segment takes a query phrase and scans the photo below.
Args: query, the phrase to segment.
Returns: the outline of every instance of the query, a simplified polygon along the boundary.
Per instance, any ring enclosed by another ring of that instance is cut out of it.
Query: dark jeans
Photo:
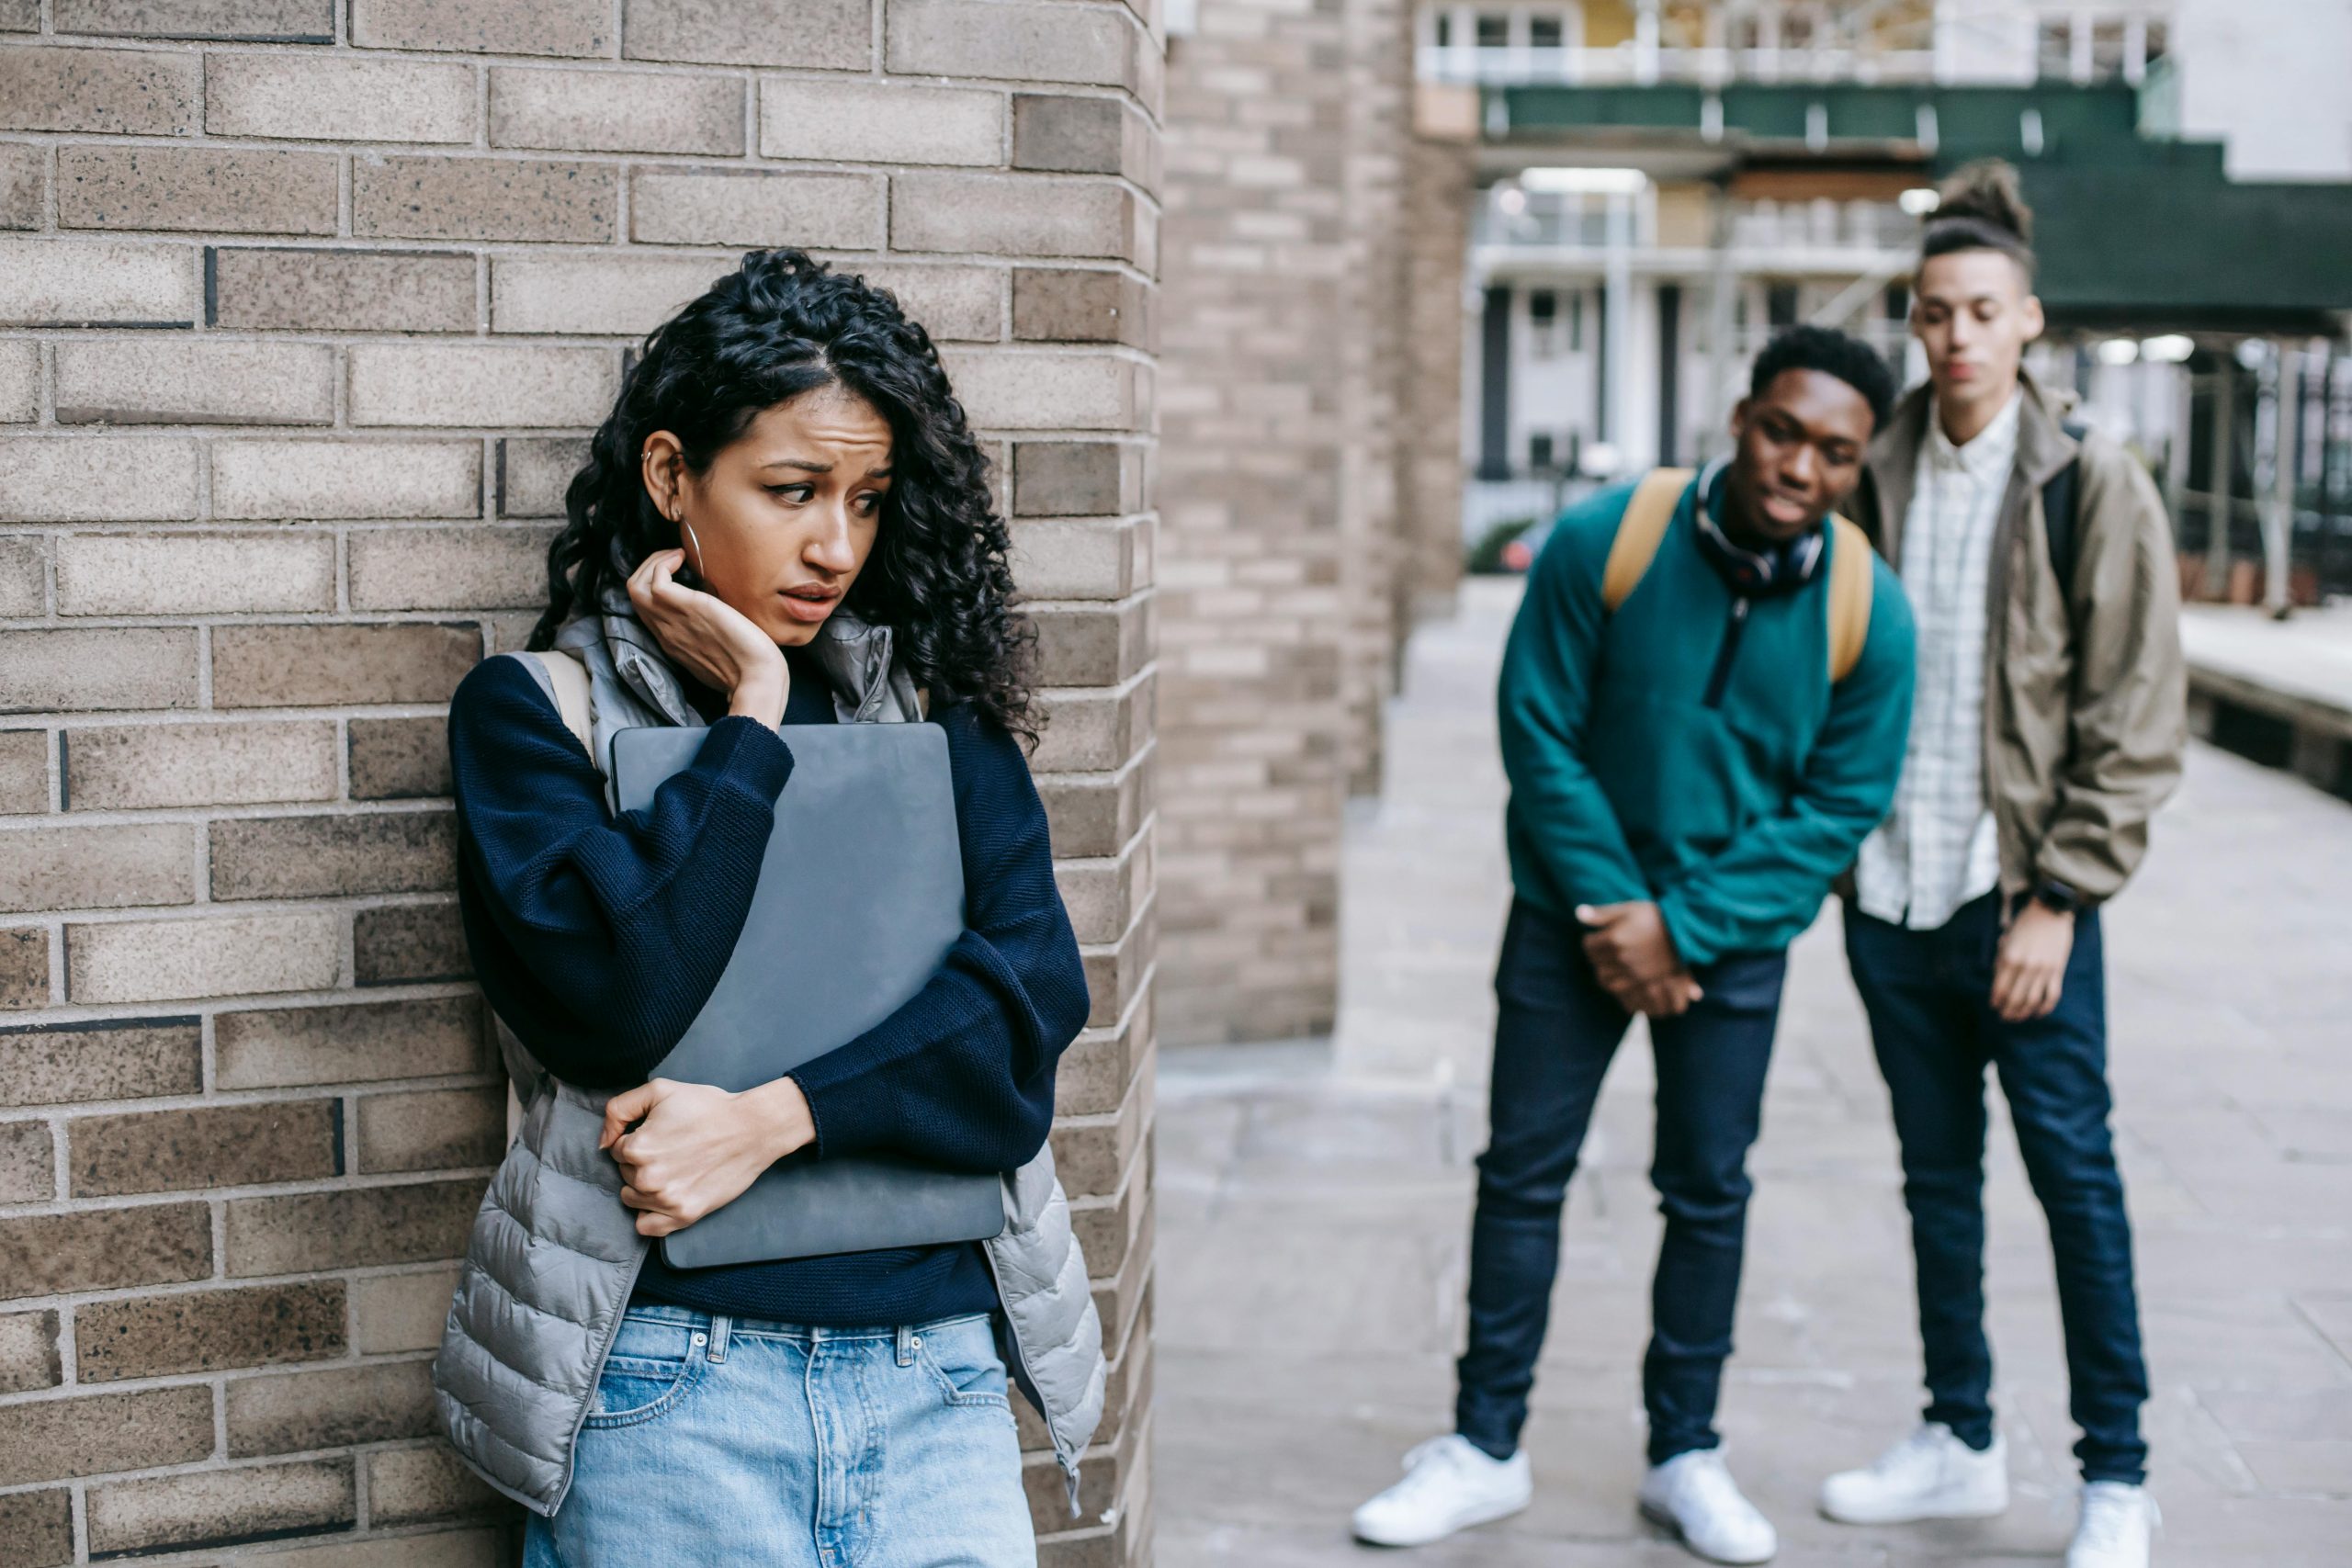
[[[1991,1066],[2008,1101],[2023,1161],[2051,1233],[2071,1387],[2071,1414],[2084,1433],[2075,1450],[2086,1481],[2141,1482],[2147,1454],[2137,1418],[2147,1393],[2133,1280],[2131,1232],[2109,1132],[2102,946],[2097,912],[2081,914],[2059,1004],[2046,1018],[2005,1023],[1988,1005],[2000,925],[2000,894],[1973,901],[1939,930],[1914,931],[1847,908],[1846,939],[1851,971],[1869,1017],[1898,1134],[1916,1258],[1919,1323],[1930,1402],[1925,1415],[1980,1450],[1992,1441],[1991,1355],[1983,1323],[1984,1074]]]
[[[1518,903],[1511,909],[1496,980],[1499,1009],[1492,1077],[1490,1145],[1478,1162],[1480,1177],[1472,1242],[1467,1349],[1458,1364],[1457,1432],[1498,1459],[1515,1451],[1546,1325],[1558,1258],[1560,1212],[1604,1074],[1631,1021],[1593,975],[1576,923]],[[1730,956],[1697,973],[1705,998],[1680,1018],[1652,1022],[1657,1084],[1653,1179],[1667,1224],[1653,1281],[1653,1335],[1643,1367],[1651,1463],[1718,1444],[1713,1427],[1723,1362],[1730,1353],[1749,1187],[1744,1157],[1760,1130],[1761,1099],[1784,973],[1784,955],[1777,953]]]

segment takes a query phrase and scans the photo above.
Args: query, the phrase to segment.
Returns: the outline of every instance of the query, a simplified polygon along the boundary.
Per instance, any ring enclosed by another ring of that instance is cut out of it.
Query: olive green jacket
[[[2003,889],[2014,895],[2051,878],[2096,904],[2120,892],[2144,855],[2152,816],[2178,784],[2187,736],[2185,670],[2179,637],[2179,585],[2169,520],[2145,468],[2117,443],[2095,432],[2077,442],[2063,425],[2071,400],[2043,389],[2025,377],[2017,457],[1998,522],[1991,570],[1984,724],[1984,792],[1997,828]],[[1909,392],[1869,451],[1864,477],[1848,510],[1899,571],[1905,524],[1932,404],[1928,388]],[[2074,582],[2060,584],[2043,515],[2043,486],[2078,457]]]

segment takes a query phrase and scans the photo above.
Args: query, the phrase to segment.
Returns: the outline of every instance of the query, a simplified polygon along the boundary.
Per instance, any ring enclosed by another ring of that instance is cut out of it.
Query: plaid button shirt
[[[1945,924],[1960,908],[1999,884],[1998,834],[1983,789],[1983,725],[1990,570],[2000,509],[2015,462],[2021,399],[2014,394],[1994,422],[1962,446],[1949,440],[1931,410],[1919,462],[1917,487],[1906,513],[1899,573],[1914,612],[1917,628],[1917,685],[1905,767],[1889,818],[1863,842],[1857,868],[1859,907],[1873,918],[1927,931]]]

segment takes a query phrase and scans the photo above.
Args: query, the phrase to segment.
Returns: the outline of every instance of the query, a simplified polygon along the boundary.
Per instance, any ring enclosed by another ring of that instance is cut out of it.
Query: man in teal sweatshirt
[[[1506,829],[1516,896],[1499,957],[1490,1145],[1482,1156],[1454,1433],[1414,1450],[1406,1478],[1357,1511],[1357,1535],[1380,1544],[1418,1544],[1525,1506],[1532,1489],[1519,1442],[1556,1269],[1561,1207],[1603,1075],[1634,1013],[1649,1017],[1657,1082],[1654,1179],[1667,1223],[1653,1284],[1653,1337],[1643,1366],[1650,1466],[1640,1507],[1716,1562],[1761,1562],[1777,1550],[1773,1528],[1742,1495],[1719,1459],[1713,1417],[1723,1363],[1730,1350],[1748,1191],[1744,1156],[1756,1136],[1788,944],[1811,923],[1832,884],[1888,810],[1905,753],[1913,673],[1913,632],[1903,589],[1854,530],[1827,517],[1858,483],[1864,449],[1894,400],[1893,378],[1877,355],[1844,333],[1798,327],[1767,345],[1732,423],[1736,450],[1682,488],[1643,568],[1628,486],[1602,492],[1562,515],[1535,563],[1506,653],[1499,694],[1501,745],[1511,790]]]

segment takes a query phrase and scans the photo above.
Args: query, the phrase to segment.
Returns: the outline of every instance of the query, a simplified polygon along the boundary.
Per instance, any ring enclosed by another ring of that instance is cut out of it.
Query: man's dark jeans
[[[1600,985],[1583,952],[1578,925],[1519,903],[1510,915],[1496,981],[1499,1010],[1491,1086],[1491,1135],[1482,1157],[1472,1242],[1467,1349],[1458,1364],[1457,1432],[1498,1459],[1513,1453],[1525,1417],[1557,1266],[1561,1209],[1604,1074],[1631,1019]],[[1705,998],[1679,1018],[1652,1021],[1657,1085],[1655,1155],[1651,1173],[1667,1223],[1653,1282],[1653,1336],[1643,1367],[1651,1463],[1718,1444],[1713,1427],[1723,1362],[1730,1353],[1749,1187],[1744,1158],[1759,1130],[1762,1093],[1785,968],[1783,953],[1730,956],[1696,973]]]
[[[2075,1450],[2086,1481],[2141,1482],[2147,1454],[2137,1417],[2147,1394],[2134,1288],[2130,1225],[2110,1137],[2101,934],[2096,911],[2079,915],[2061,998],[2052,1014],[2021,1023],[2004,1022],[1988,1002],[2001,924],[1997,892],[1971,902],[1936,931],[1909,931],[1848,908],[1845,933],[1851,971],[1869,1017],[1898,1134],[1916,1257],[1919,1322],[1930,1401],[1925,1415],[1980,1450],[1992,1441],[1991,1355],[1983,1323],[1984,1074],[1990,1065],[2007,1100],[2028,1176],[2045,1213],[2052,1247],[2075,1419],[2084,1433]]]

